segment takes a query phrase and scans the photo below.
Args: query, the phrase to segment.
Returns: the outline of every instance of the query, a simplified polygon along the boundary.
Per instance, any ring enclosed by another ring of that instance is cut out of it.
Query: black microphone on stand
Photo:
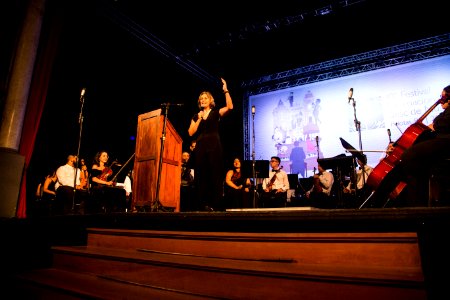
[[[256,109],[254,105],[253,105],[251,109],[251,112],[254,117],[255,113]]]
[[[350,88],[349,92],[348,93],[348,102],[349,104],[352,99],[353,93],[353,88]]]
[[[84,100],[86,89],[87,88],[82,88],[80,95],[80,98],[81,106],[84,106]],[[79,124],[81,124],[83,120],[82,111],[81,109],[79,116]]]
[[[80,96],[80,100],[81,102],[84,98],[86,90],[86,88],[82,88]]]
[[[389,143],[392,143],[391,136],[391,132],[389,128],[388,127],[387,131],[389,139]]]

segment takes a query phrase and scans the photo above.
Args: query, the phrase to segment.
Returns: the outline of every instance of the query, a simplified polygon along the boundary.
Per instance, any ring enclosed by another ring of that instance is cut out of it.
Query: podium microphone
[[[251,112],[254,117],[255,113],[256,109],[254,105],[253,105],[251,109]]]
[[[352,101],[353,93],[353,88],[350,88],[349,92],[348,93],[348,103],[350,103],[351,99]]]

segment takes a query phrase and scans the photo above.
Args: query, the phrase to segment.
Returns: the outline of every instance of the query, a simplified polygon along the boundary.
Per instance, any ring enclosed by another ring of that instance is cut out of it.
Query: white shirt
[[[364,178],[363,178],[362,174],[362,169],[358,169],[357,173],[356,171],[357,177],[357,188],[358,190],[363,188],[365,183],[366,183],[368,178],[370,174],[373,170],[373,168],[367,165],[365,165],[364,168],[365,172],[364,173]],[[347,187],[350,191],[352,183],[353,182],[349,182],[348,186]]]
[[[124,187],[125,191],[126,191],[126,195],[129,196],[129,195],[132,191],[132,189],[131,180],[129,176],[126,176],[124,182],[125,183],[117,183],[116,186],[120,186]]]
[[[325,170],[322,174],[319,175],[319,181],[322,187],[322,192],[328,195],[330,195],[334,181],[334,177],[332,173],[328,171]],[[313,187],[307,192],[309,193],[313,191],[314,189],[314,184]]]
[[[286,172],[280,169],[277,173],[271,170],[269,173],[269,177],[264,179],[262,184],[262,188],[265,189],[270,182],[273,176],[276,174],[276,178],[275,181],[272,186],[272,190],[276,190],[281,189],[285,192],[290,189],[289,188],[289,183],[288,176]]]
[[[56,172],[57,177],[57,181],[55,185],[55,190],[59,188],[59,186],[67,186],[74,187],[74,180],[75,172],[76,168],[73,167],[68,164],[59,167]],[[77,171],[76,185],[80,185],[80,169],[77,169]]]

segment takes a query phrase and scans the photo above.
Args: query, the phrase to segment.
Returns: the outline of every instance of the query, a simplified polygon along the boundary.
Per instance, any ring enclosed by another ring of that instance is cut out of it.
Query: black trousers
[[[89,213],[97,213],[120,212],[125,212],[127,207],[126,191],[121,187],[98,186],[91,188],[91,194],[89,199],[89,203],[86,204],[86,211]]]
[[[273,190],[268,192],[264,191],[261,193],[260,200],[260,207],[267,208],[273,208],[284,207],[286,206],[287,198],[287,192],[276,192],[276,190]]]
[[[83,190],[74,190],[74,188],[70,186],[60,186],[56,191],[56,197],[55,202],[53,205],[52,214],[56,215],[65,214],[75,213],[79,213],[84,214],[84,206],[86,201],[88,197],[87,191]]]

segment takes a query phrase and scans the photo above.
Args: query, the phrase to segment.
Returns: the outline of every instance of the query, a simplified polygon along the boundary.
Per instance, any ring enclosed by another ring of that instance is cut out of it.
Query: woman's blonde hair
[[[208,91],[202,91],[199,96],[198,99],[198,106],[200,110],[201,108],[200,101],[200,97],[204,95],[205,95],[211,100],[210,107],[211,109],[215,107],[216,104],[215,103],[214,98],[210,92]]]

